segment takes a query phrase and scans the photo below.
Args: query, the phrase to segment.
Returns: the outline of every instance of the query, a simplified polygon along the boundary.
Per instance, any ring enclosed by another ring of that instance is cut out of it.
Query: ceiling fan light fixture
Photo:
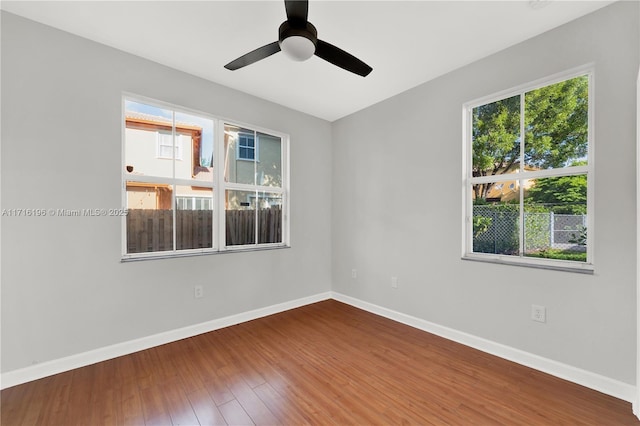
[[[297,61],[304,61],[310,58],[315,53],[316,45],[309,39],[302,36],[289,36],[280,42],[280,48],[290,59]]]
[[[317,38],[317,29],[307,20],[308,8],[308,0],[285,0],[285,7],[287,18],[280,26],[278,32],[278,40],[258,48],[228,63],[224,67],[230,70],[237,70],[281,51],[292,60],[299,61],[304,61],[315,55],[322,59],[343,69],[361,76],[366,76],[372,71],[371,67],[356,57],[333,45]]]

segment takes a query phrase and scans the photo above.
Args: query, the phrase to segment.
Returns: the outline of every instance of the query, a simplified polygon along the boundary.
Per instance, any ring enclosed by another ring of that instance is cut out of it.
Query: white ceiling
[[[330,121],[335,120],[493,53],[607,5],[610,1],[434,1],[309,1],[309,20],[318,30],[318,38],[344,49],[373,67],[373,72],[365,78],[352,74],[315,57],[305,62],[292,62],[282,52],[237,71],[225,70],[224,65],[239,56],[278,38],[278,27],[286,18],[283,0],[258,1],[72,1],[1,1],[2,9],[224,85]]]

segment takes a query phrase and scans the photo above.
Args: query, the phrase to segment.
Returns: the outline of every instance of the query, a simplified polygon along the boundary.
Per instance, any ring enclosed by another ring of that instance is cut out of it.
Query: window
[[[123,259],[150,258],[218,252],[223,251],[287,246],[288,241],[287,203],[288,175],[288,138],[284,135],[223,122],[217,118],[154,101],[142,100],[127,95],[124,99],[123,138],[123,202],[129,212],[123,220]],[[264,161],[257,162],[259,155]],[[243,158],[237,156],[241,151]]]
[[[257,160],[256,153],[255,139],[253,134],[243,133],[238,134],[237,159],[246,160],[251,160],[249,161]]]
[[[212,210],[212,199],[207,197],[197,196],[176,196],[176,204],[178,209],[187,210]]]
[[[224,172],[226,233],[225,243],[229,247],[240,247],[258,244],[277,244],[283,242],[282,216],[285,212],[285,171],[283,158],[285,153],[283,136],[253,130],[225,122],[224,126],[225,168]],[[233,162],[234,152],[241,153],[245,148],[252,158],[248,159],[249,155],[235,156],[237,160]],[[259,150],[259,154],[253,155],[254,150]]]
[[[588,272],[592,271],[593,260],[592,169],[592,159],[590,89],[593,72],[584,69],[497,96],[470,103],[465,106],[464,194],[465,200],[463,258]]]
[[[174,147],[174,139],[172,133],[169,131],[163,131],[159,130],[157,133],[157,157],[165,159],[172,159],[174,158],[172,153],[175,152],[175,160],[182,160],[182,142],[180,136],[181,135],[177,135]]]

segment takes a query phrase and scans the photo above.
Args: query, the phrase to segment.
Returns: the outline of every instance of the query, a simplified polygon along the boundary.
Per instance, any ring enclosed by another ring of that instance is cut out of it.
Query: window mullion
[[[254,235],[255,241],[254,239],[254,244],[259,244],[259,210],[260,206],[258,205],[260,204],[259,193],[257,189],[255,192],[255,198],[256,202],[255,202],[254,229]]]
[[[255,204],[254,227],[254,244],[258,245],[259,228],[258,230],[259,222],[258,218],[259,216],[259,211],[260,205],[259,194],[257,189],[255,189]],[[254,188],[258,185],[257,178],[258,180],[257,171],[257,152],[256,147],[258,142],[258,138],[257,131],[254,130],[253,134],[254,138],[254,150],[253,165],[254,173],[253,171],[254,180],[253,184]]]
[[[587,147],[588,168],[586,173],[587,177],[587,239],[586,243],[587,253],[587,263],[593,264],[594,260],[594,233],[595,229],[594,224],[594,193],[595,189],[594,180],[594,143],[593,139],[594,135],[595,114],[594,105],[594,78],[591,72],[588,78],[588,97],[587,102],[588,106],[587,125],[587,133],[588,149]]]
[[[220,188],[218,176],[219,162],[220,157],[217,151],[219,145],[223,144],[223,139],[220,139],[218,130],[220,126],[218,120],[212,120],[213,143],[210,166],[214,169],[212,180],[212,191],[210,205],[212,212],[212,220],[211,227],[212,225],[211,245],[213,249],[219,249],[219,244],[217,244],[218,228],[218,217],[220,214],[216,201],[220,196],[219,190]]]
[[[524,189],[523,180],[518,180],[519,188],[519,207],[520,215],[519,238],[519,256],[523,258],[525,251],[524,245],[525,243],[525,229],[526,223],[525,223],[524,200]],[[519,128],[520,136],[520,166],[519,170],[521,174],[525,171],[525,98],[525,94],[524,92],[520,94],[520,130]]]
[[[554,169],[549,169],[533,171],[526,171],[518,174],[520,179],[535,179],[551,177],[568,176],[587,174],[589,173],[589,166],[573,166],[569,167],[566,167]],[[468,178],[471,184],[477,184],[496,182],[496,183],[514,180],[514,174],[502,174],[498,175],[494,175],[475,177]]]
[[[177,224],[177,212],[176,197],[177,185],[175,184],[176,174],[176,129],[175,110],[172,110],[172,174],[173,182],[172,186],[171,209],[173,211],[172,218],[172,229],[173,247],[173,251],[177,251],[177,232],[176,228]]]
[[[473,139],[473,108],[468,107],[466,112],[465,131],[464,138],[469,141],[465,148],[465,171],[463,172],[466,179],[462,179],[465,184],[465,188],[463,188],[465,213],[463,227],[465,238],[464,242],[465,246],[464,254],[473,252],[473,203],[472,199],[473,185],[472,180],[473,176],[472,171]]]
[[[226,248],[225,230],[226,224],[226,207],[225,202],[226,198],[227,184],[225,180],[225,163],[226,161],[224,124],[219,120],[216,121],[217,129],[215,133],[218,141],[214,141],[214,156],[215,178],[217,181],[217,185],[214,189],[215,208],[217,211],[217,216],[214,210],[214,221],[216,232],[215,240],[218,244],[214,244],[220,251]]]

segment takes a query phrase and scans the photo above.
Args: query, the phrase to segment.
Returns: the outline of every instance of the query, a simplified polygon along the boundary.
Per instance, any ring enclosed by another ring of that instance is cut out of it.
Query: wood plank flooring
[[[300,424],[379,425],[411,424],[428,425],[640,425],[632,413],[631,404],[586,388],[452,342],[335,301],[329,300],[67,372],[3,390],[1,394],[1,418],[3,426],[24,425],[252,425]]]

